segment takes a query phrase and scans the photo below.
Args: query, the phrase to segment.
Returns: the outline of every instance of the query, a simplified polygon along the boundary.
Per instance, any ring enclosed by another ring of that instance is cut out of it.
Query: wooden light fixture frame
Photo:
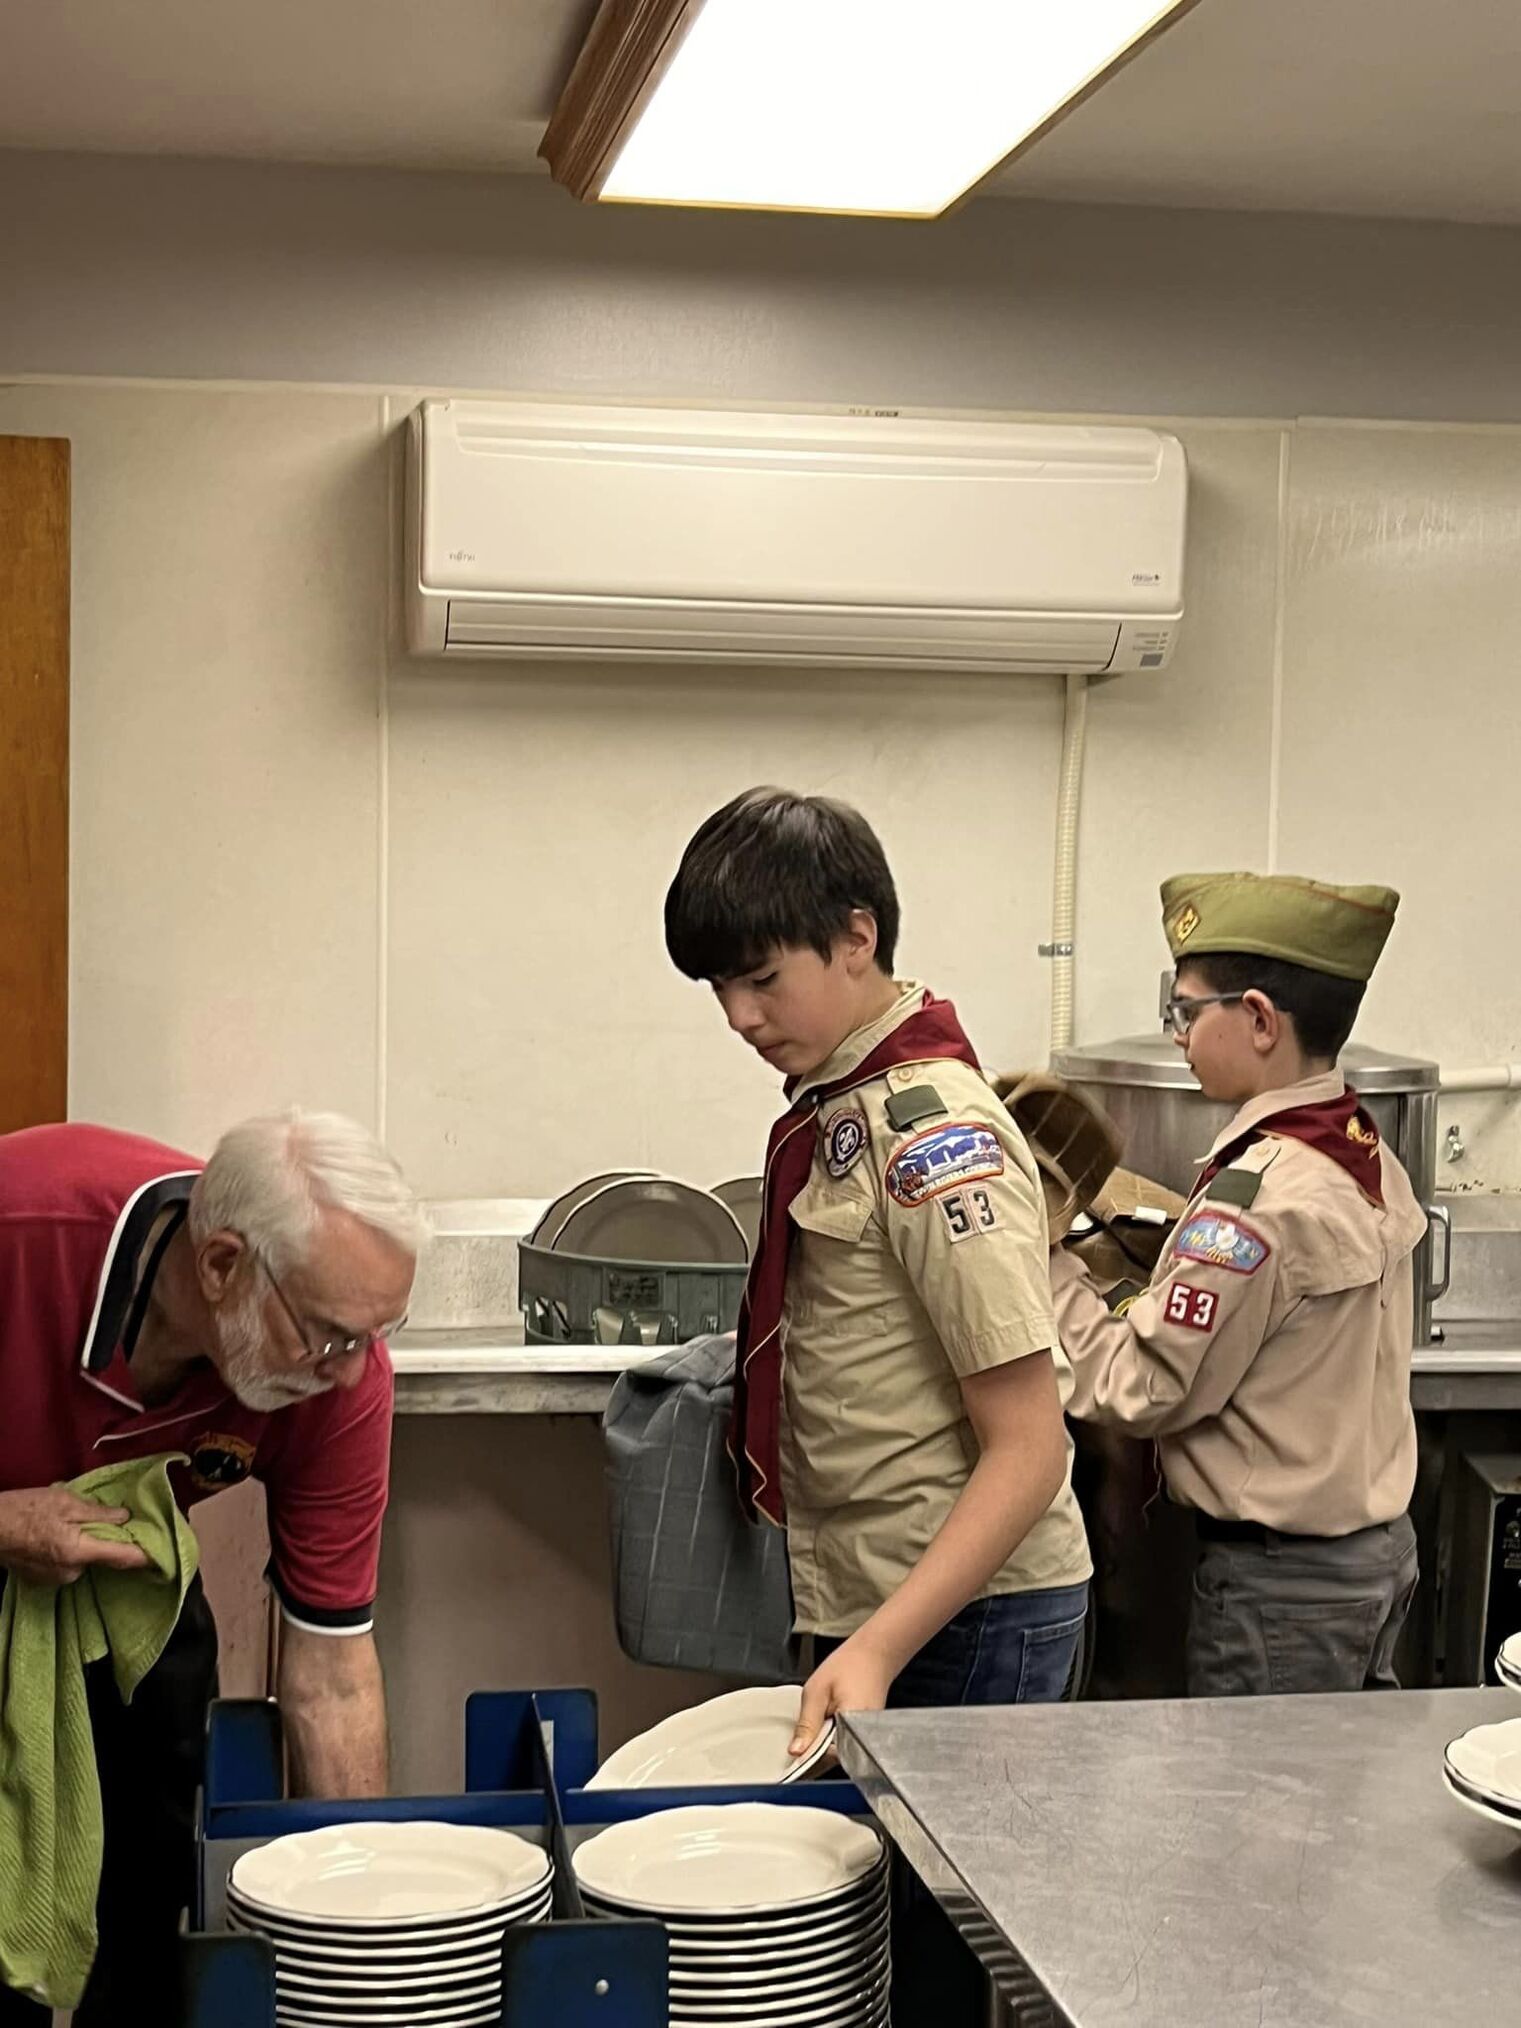
[[[660,83],[706,0],[602,0],[546,129],[537,154],[548,163],[552,179],[581,201],[596,202],[622,145]],[[947,216],[1034,146],[1122,69],[1202,2],[1181,0],[1027,134],[937,216]]]

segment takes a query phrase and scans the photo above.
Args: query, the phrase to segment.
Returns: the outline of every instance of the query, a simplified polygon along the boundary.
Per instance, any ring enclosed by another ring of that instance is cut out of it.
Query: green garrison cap
[[[1163,925],[1175,964],[1207,953],[1248,953],[1295,964],[1333,976],[1365,983],[1371,976],[1392,928],[1400,896],[1385,886],[1333,886],[1293,876],[1230,873],[1176,875],[1162,884]]]

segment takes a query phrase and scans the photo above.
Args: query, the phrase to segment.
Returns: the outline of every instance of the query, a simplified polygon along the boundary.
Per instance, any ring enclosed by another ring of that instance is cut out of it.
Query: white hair
[[[291,1109],[281,1115],[252,1118],[230,1129],[218,1143],[192,1190],[189,1213],[190,1233],[197,1246],[210,1232],[236,1231],[280,1273],[304,1261],[320,1209],[327,1205],[347,1212],[415,1256],[428,1236],[425,1216],[396,1162],[367,1129],[341,1114]]]

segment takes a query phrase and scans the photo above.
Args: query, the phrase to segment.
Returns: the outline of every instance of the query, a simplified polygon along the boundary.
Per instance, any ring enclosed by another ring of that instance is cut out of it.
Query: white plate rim
[[[582,1902],[610,1920],[657,1915],[670,1934],[695,1943],[738,1937],[753,1937],[760,1940],[779,1935],[810,1933],[810,1925],[817,1932],[856,1918],[879,1899],[885,1903],[888,1891],[886,1863],[878,1873],[853,1887],[807,1903],[793,1904],[772,1913],[741,1911],[718,1913],[705,1922],[702,1911],[669,1912],[617,1901],[582,1888]]]
[[[818,2023],[796,2024],[787,2016],[760,2015],[745,2024],[745,2028],[889,2028],[888,1996],[884,1995],[880,2001],[872,2003],[867,2012],[851,2009],[835,2014]],[[700,2013],[680,2012],[672,2010],[669,2017],[670,2028],[732,2028],[732,2024],[713,2024],[709,2018]]]
[[[461,2012],[386,2014],[363,2012],[317,2014],[276,2002],[276,2028],[500,2028],[501,2006],[499,1998],[494,2004]]]
[[[380,1991],[402,1995],[407,2001],[417,1997],[407,1987],[432,1984],[457,1986],[463,1998],[474,1998],[478,1991],[501,1991],[501,1953],[455,1971],[431,1969],[413,1979],[401,1979],[394,1974],[370,1979],[341,1979],[335,1968],[307,1967],[299,1971],[277,1960],[273,1975],[287,1985],[315,1985],[322,1991],[354,1988],[362,1995]],[[441,1994],[438,2007],[454,2000],[454,1994]]]
[[[776,1955],[750,1958],[727,1955],[720,1959],[687,1959],[672,1951],[670,1959],[671,1976],[689,1982],[720,1984],[730,1979],[741,1984],[766,1976],[789,1977],[816,1965],[827,1974],[872,1957],[890,1935],[890,1916],[886,1916],[869,1931],[851,1939],[849,1943],[827,1951],[790,1953],[779,1963]]]
[[[749,1244],[743,1228],[728,1207],[705,1190],[681,1178],[665,1174],[631,1177],[607,1184],[589,1195],[569,1214],[555,1236],[554,1252],[564,1252],[566,1257],[598,1260],[622,1258],[596,1252],[582,1253],[573,1245],[559,1246],[573,1221],[592,1213],[608,1196],[621,1195],[643,1182],[668,1186],[699,1200],[716,1214],[714,1229],[723,1229],[728,1239],[727,1228],[718,1228],[718,1220],[724,1220],[738,1238],[738,1258],[710,1258],[704,1261],[665,1261],[658,1264],[669,1266],[740,1267],[749,1262]]]
[[[733,1993],[740,1999],[757,2003],[769,1994],[790,1996],[802,2003],[810,1999],[810,1989],[823,1989],[825,1993],[871,1986],[891,1967],[890,1939],[884,1934],[871,1951],[816,1972],[811,1977],[805,1975],[752,1978],[707,1975],[696,1980],[679,1977],[674,1968],[670,1975],[670,1989],[674,1999],[680,1987],[690,2003],[717,2001],[722,1993]],[[688,1991],[695,1983],[696,1993]]]
[[[885,1848],[875,1827],[840,1813],[806,1805],[791,1806],[751,1802],[712,1806],[682,1806],[610,1826],[578,1846],[571,1858],[577,1884],[586,1884],[597,1898],[614,1901],[621,1908],[675,1917],[691,1914],[742,1917],[763,1912],[781,1920],[855,1888],[864,1888],[885,1860]],[[620,1888],[599,1887],[596,1875],[610,1858],[637,1858],[641,1838],[678,1840],[685,1835],[729,1836],[741,1843],[747,1830],[780,1835],[786,1825],[796,1833],[788,1842],[799,1852],[806,1836],[818,1841],[822,1857],[844,1867],[860,1859],[859,1869],[819,1890],[783,1901],[772,1898],[698,1907],[633,1897]],[[591,1878],[583,1870],[589,1854],[594,1864]],[[836,1842],[833,1854],[827,1849],[832,1838]]]
[[[398,1821],[381,1818],[367,1822],[343,1823],[277,1837],[238,1856],[229,1872],[228,1891],[254,1910],[309,1923],[359,1928],[394,1927],[411,1923],[444,1926],[450,1921],[485,1916],[528,1896],[552,1877],[552,1860],[546,1851],[510,1827],[448,1824],[426,1819]],[[488,1849],[484,1841],[507,1841],[497,1846],[503,1853],[521,1854],[524,1865],[530,1855],[543,1869],[532,1879],[515,1880],[490,1898],[452,1908],[368,1916],[291,1908],[288,1903],[273,1901],[248,1884],[247,1868],[257,1876],[260,1864],[268,1862],[271,1854],[282,1853],[297,1861],[305,1853],[322,1851],[322,1842],[342,1837],[363,1849],[366,1839],[376,1857],[407,1834],[458,1847],[461,1866],[472,1847],[480,1854]]]
[[[1488,1742],[1480,1743],[1483,1735],[1507,1733],[1516,1743],[1499,1750],[1521,1756],[1521,1717],[1487,1722],[1470,1728],[1447,1743],[1443,1755],[1444,1767],[1450,1768],[1456,1778],[1470,1788],[1477,1789],[1521,1810],[1521,1784],[1514,1789],[1496,1785],[1491,1774],[1478,1774],[1462,1764],[1462,1758],[1455,1758],[1455,1752],[1466,1747],[1476,1751],[1481,1758],[1491,1752]]]
[[[834,1901],[801,1909],[799,1921],[771,1920],[716,1922],[709,1926],[683,1922],[655,1912],[673,1943],[694,1950],[720,1950],[777,1944],[790,1938],[794,1949],[807,1949],[810,1943],[843,1930],[858,1929],[867,1925],[888,1902],[888,1884],[885,1878],[873,1886],[873,1891],[846,1902]],[[609,1920],[644,1919],[651,1911],[606,1903],[583,1893],[583,1906],[596,1916]]]
[[[374,2023],[383,2028],[470,2028],[470,2024],[485,2022],[499,2025],[502,2014],[500,1991],[494,1998],[423,2010],[373,2010],[360,2006],[326,2010],[276,1996],[277,2021],[302,2023],[304,2028],[373,2028]]]
[[[470,1947],[456,1951],[344,1951],[340,1949],[308,1949],[238,1923],[228,1923],[229,1932],[236,1937],[261,1937],[274,1948],[277,1963],[307,1967],[313,1971],[331,1971],[335,1977],[342,1971],[362,1971],[368,1977],[406,1980],[414,1969],[427,1969],[433,1965],[476,1965],[480,1963],[501,1963],[501,1948],[506,1935],[470,1941]],[[548,1919],[548,1910],[525,1927],[536,1929]]]
[[[1492,1825],[1505,1830],[1515,1837],[1521,1838],[1521,1811],[1514,1815],[1506,1814],[1467,1792],[1443,1770],[1443,1786],[1451,1799]]]
[[[610,1183],[657,1178],[660,1172],[640,1169],[602,1172],[584,1179],[552,1199],[527,1237],[526,1243],[537,1248],[552,1250],[559,1227],[580,1204]],[[554,1233],[547,1230],[551,1220],[559,1214]]]
[[[285,1921],[278,1915],[235,1898],[228,1892],[227,1913],[269,1936],[282,1936],[296,1946],[317,1945],[381,1954],[388,1938],[393,1935],[405,1940],[394,1946],[399,1950],[430,1951],[445,1943],[465,1944],[494,1934],[553,1904],[553,1888],[540,1892],[533,1900],[501,1911],[492,1910],[478,1920],[429,1931],[414,1925],[393,1930],[378,1926],[360,1928],[337,1923],[304,1925]]]
[[[889,1996],[891,1977],[889,1971],[860,1992],[818,2008],[796,2009],[788,2008],[772,2009],[763,2018],[777,2028],[835,2028],[885,2004]],[[756,2028],[756,2017],[749,2012],[749,2002],[734,2010],[722,2010],[712,2007],[678,2009],[673,2003],[670,2009],[671,2024],[701,2022],[712,2028]]]
[[[777,1708],[762,1713],[795,1729],[802,1693],[802,1685],[751,1686],[727,1692],[672,1714],[614,1751],[585,1785],[586,1791],[697,1786],[767,1786],[767,1773],[695,1781],[664,1773],[657,1779],[631,1781],[658,1752],[679,1752],[684,1743],[697,1744],[728,1715],[736,1717],[769,1704]],[[769,1773],[770,1783],[805,1772],[827,1748],[834,1731],[832,1719],[806,1755]]]

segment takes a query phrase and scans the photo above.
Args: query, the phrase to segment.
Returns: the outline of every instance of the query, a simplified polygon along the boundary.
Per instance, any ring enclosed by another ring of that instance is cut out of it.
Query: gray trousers
[[[1341,1538],[1292,1536],[1265,1529],[1261,1541],[1203,1539],[1194,1581],[1187,1644],[1187,1677],[1190,1696],[1311,1693],[1399,1687],[1393,1664],[1395,1646],[1415,1589],[1418,1573],[1416,1539],[1407,1515]]]

